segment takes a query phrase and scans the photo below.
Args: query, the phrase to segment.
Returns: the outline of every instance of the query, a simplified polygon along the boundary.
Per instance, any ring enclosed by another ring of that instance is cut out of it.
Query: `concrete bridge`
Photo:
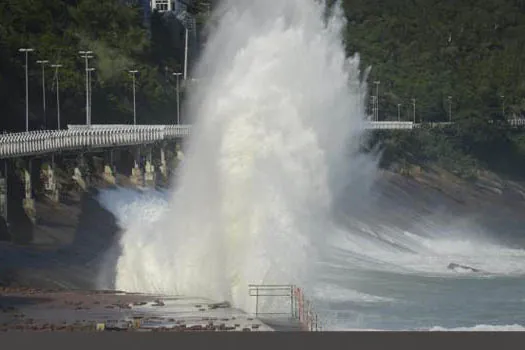
[[[9,226],[8,207],[16,192],[23,188],[22,206],[26,216],[32,223],[36,222],[35,195],[35,186],[39,187],[48,199],[58,203],[61,198],[61,182],[56,174],[60,168],[62,179],[67,172],[67,178],[78,185],[81,190],[87,190],[91,181],[102,181],[109,185],[117,185],[117,178],[125,178],[132,185],[140,187],[152,187],[169,181],[171,169],[183,159],[181,140],[190,134],[191,125],[142,125],[138,126],[120,125],[69,125],[67,130],[50,130],[0,134],[0,229],[8,230]]]
[[[182,138],[190,135],[192,125],[140,125],[136,126],[126,125],[94,125],[90,126],[78,125],[69,125],[67,130],[52,130],[12,133],[0,135],[0,159],[23,157],[72,151],[100,149],[138,145],[145,145]],[[419,125],[412,122],[383,121],[385,122],[366,122],[365,129],[385,129],[389,130],[398,129],[413,129]]]
[[[67,176],[85,191],[94,177],[114,186],[117,182],[117,174],[124,174],[134,186],[155,186],[160,182],[167,182],[170,177],[171,162],[177,164],[183,159],[180,141],[191,134],[191,125],[69,125],[67,130],[50,130],[0,134],[0,226],[2,221],[9,227],[8,209],[9,185],[15,179],[20,182],[25,192],[22,204],[27,217],[34,222],[36,217],[34,196],[35,192],[33,184],[43,185],[43,191],[50,200],[60,202],[60,186],[56,172],[62,165],[61,173],[64,174],[64,163],[66,159],[73,162],[75,166],[66,168]],[[420,126],[412,122],[390,121],[375,122],[366,121],[364,127],[371,130],[410,130]],[[97,167],[92,160],[96,157],[101,158]]]
[[[143,125],[139,126],[111,125],[78,126],[70,125],[67,130],[51,130],[14,133],[0,135],[0,159],[30,156],[88,149],[119,147],[137,145],[144,145],[181,138],[190,135],[191,125]]]
[[[46,154],[50,153],[88,149],[151,144],[155,143],[189,136],[191,132],[191,125],[140,125],[136,126],[126,125],[93,125],[89,126],[79,125],[69,125],[67,130],[42,130],[16,133],[0,134],[0,159]],[[419,125],[411,122],[383,121],[385,122],[366,122],[365,129],[413,129]]]

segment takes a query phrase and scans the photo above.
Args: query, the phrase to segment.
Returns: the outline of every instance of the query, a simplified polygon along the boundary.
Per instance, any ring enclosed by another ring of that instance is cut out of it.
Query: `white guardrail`
[[[69,150],[114,147],[143,144],[147,144],[184,137],[190,135],[192,125],[141,125],[137,126],[119,125],[94,125],[90,126],[70,125],[67,130],[46,130],[4,134],[0,134],[0,158],[8,158],[43,154]]]
[[[68,130],[42,130],[26,132],[0,134],[0,158],[8,158],[43,154],[69,150],[114,147],[142,144],[147,144],[189,136],[191,131],[191,125],[90,125],[68,125]],[[365,129],[374,130],[408,130],[421,127],[423,125],[409,121],[365,121]],[[519,126],[525,125],[525,118],[509,119],[510,125]],[[445,126],[452,123],[429,123],[431,127]]]
[[[367,120],[365,128],[368,129],[379,130],[383,129],[387,130],[400,129],[412,129],[418,126],[414,123],[409,121],[368,121]]]

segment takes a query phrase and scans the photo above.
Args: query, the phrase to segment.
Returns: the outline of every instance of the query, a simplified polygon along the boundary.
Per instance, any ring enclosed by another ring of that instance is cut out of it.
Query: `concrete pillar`
[[[146,186],[153,187],[155,187],[156,183],[156,177],[155,168],[153,164],[149,160],[146,162],[145,171],[145,182]]]
[[[178,167],[182,162],[184,159],[184,155],[182,151],[181,147],[179,143],[177,143],[176,146],[176,166]]]
[[[74,173],[72,177],[72,178],[85,192],[87,189],[87,184],[79,167],[75,167],[74,169]]]
[[[8,199],[7,182],[7,161],[5,161],[5,165],[4,169],[0,174],[0,216],[5,222],[7,226],[8,224]]]
[[[105,160],[103,178],[106,182],[112,185],[116,185],[116,179],[114,169],[114,155],[113,150],[109,150],[109,155],[106,155]]]
[[[25,196],[23,200],[23,208],[26,214],[30,220],[34,223],[36,222],[36,213],[35,202],[33,197],[32,188],[31,174],[32,168],[32,163],[30,159],[28,162],[28,169],[22,169],[22,173],[25,190]]]
[[[162,176],[164,181],[168,181],[169,177],[169,170],[167,162],[166,157],[164,146],[161,146],[160,150],[161,158],[160,172]]]
[[[151,187],[155,187],[156,183],[156,177],[155,168],[152,162],[152,156],[151,149],[149,149],[145,166],[145,182],[146,186]]]
[[[85,170],[87,166],[84,158],[82,154],[78,159],[77,162],[77,167],[74,168],[74,173],[72,177],[73,180],[79,185],[82,190],[86,191],[88,186],[86,178]]]
[[[138,187],[143,187],[144,185],[144,178],[141,167],[140,168],[141,157],[141,153],[140,146],[136,148],[135,153],[135,157],[134,166],[132,169],[130,180],[132,184]]]
[[[182,151],[180,150],[178,150],[177,153],[177,159],[180,163],[181,162],[184,160],[184,155]]]
[[[135,161],[134,166],[132,169],[132,173],[130,179],[131,183],[136,186],[139,187],[143,187],[144,185],[144,179],[142,174],[142,170],[141,170],[137,161]]]
[[[52,156],[51,163],[45,168],[42,171],[44,179],[44,183],[45,195],[54,202],[59,203],[59,191],[58,187],[57,180],[54,173],[55,164],[54,160],[54,156]]]
[[[116,179],[113,173],[113,167],[107,164],[105,165],[104,166],[104,170],[103,177],[106,182],[112,185],[116,185]]]

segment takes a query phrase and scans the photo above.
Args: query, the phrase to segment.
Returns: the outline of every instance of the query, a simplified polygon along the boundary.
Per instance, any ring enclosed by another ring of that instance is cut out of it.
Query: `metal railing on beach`
[[[255,316],[258,317],[259,315],[268,316],[288,316],[293,319],[299,321],[302,330],[307,331],[321,331],[322,329],[318,315],[314,312],[312,302],[305,297],[302,289],[294,285],[261,285],[249,284],[249,294],[251,297],[255,297]],[[265,312],[260,309],[260,298],[269,298],[281,298],[289,300],[290,306],[289,310],[277,312],[278,311]]]

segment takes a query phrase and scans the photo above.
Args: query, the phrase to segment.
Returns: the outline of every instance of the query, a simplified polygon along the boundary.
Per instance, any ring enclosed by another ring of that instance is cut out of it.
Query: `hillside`
[[[29,54],[30,129],[42,128],[44,121],[42,97],[42,72],[37,60],[49,60],[49,64],[60,64],[64,66],[59,70],[62,124],[85,122],[85,62],[79,55],[79,50],[92,50],[94,57],[88,64],[96,69],[92,76],[92,123],[130,123],[133,115],[132,80],[128,71],[134,69],[140,71],[137,80],[137,114],[139,123],[171,122],[175,119],[176,101],[176,90],[175,77],[170,73],[182,70],[184,55],[184,27],[173,17],[152,13],[150,23],[146,26],[141,7],[121,0],[8,0],[0,2],[0,102],[3,116],[0,120],[0,130],[25,130],[25,56],[18,49],[29,47],[35,50]],[[56,128],[56,95],[55,72],[49,65],[45,72],[46,82],[47,128]],[[201,6],[191,9],[200,16],[198,11],[205,9]]]
[[[386,148],[384,162],[439,163],[452,171],[462,172],[467,177],[478,168],[489,168],[497,172],[522,174],[525,145],[525,138],[521,132],[507,128],[505,118],[522,116],[525,109],[525,50],[525,4],[508,0],[459,1],[413,0],[388,1],[342,0],[348,22],[344,34],[348,54],[360,53],[363,68],[372,67],[368,79],[370,97],[379,89],[379,120],[397,119],[412,120],[414,116],[414,97],[416,121],[421,122],[454,120],[458,125],[445,130],[398,134],[394,133],[378,134],[374,141],[381,141]],[[37,51],[30,53],[29,74],[30,96],[30,129],[43,128],[44,116],[42,105],[42,78],[38,58],[63,65],[59,72],[61,101],[62,124],[85,122],[85,64],[77,51],[89,49],[95,53],[89,65],[97,69],[93,74],[92,123],[130,123],[133,115],[132,84],[128,69],[140,70],[137,80],[137,114],[139,123],[168,123],[174,121],[176,108],[176,84],[172,72],[182,70],[184,53],[184,27],[171,17],[152,13],[151,22],[147,26],[137,1],[106,0],[102,2],[94,0],[7,0],[0,3],[0,102],[3,116],[0,120],[0,130],[25,130],[25,100],[24,55],[17,50],[22,47],[32,47]],[[51,68],[46,69],[47,127],[56,127],[55,75]],[[195,1],[191,11],[196,15],[199,29],[205,28],[207,9],[203,1]]]
[[[379,92],[379,120],[414,120],[414,98],[415,100],[415,122],[440,122],[452,120],[457,125],[440,130],[421,130],[410,132],[376,134],[374,142],[382,141],[385,151],[382,165],[396,164],[438,165],[465,178],[474,177],[477,172],[487,169],[512,177],[522,177],[525,173],[525,138],[523,132],[508,127],[505,119],[523,116],[525,111],[525,15],[525,3],[521,1],[501,0],[470,1],[404,0],[395,1],[343,0],[348,21],[345,37],[349,54],[359,53],[363,68],[372,67],[368,78],[370,98]],[[372,102],[369,113],[373,114]]]
[[[447,121],[449,112],[448,96],[452,96],[452,119],[475,117],[501,117],[504,108],[505,115],[521,115],[525,110],[525,83],[523,79],[525,71],[525,2],[509,0],[460,0],[456,1],[416,0],[383,1],[379,0],[344,0],[344,7],[348,17],[348,24],[345,36],[349,53],[359,52],[365,66],[372,66],[369,82],[380,81],[379,89],[380,119],[397,119],[397,104],[401,103],[402,118],[412,117],[411,98],[416,98],[416,119],[426,121]],[[375,93],[375,85],[370,88]]]

